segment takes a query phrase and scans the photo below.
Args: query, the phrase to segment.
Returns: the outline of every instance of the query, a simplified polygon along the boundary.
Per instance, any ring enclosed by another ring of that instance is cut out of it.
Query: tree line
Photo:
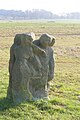
[[[49,11],[44,10],[40,9],[41,10],[37,9],[23,11],[21,10],[8,10],[0,9],[0,20],[4,20],[2,19],[6,20],[4,19],[15,20],[22,20],[37,19],[80,19],[80,13],[78,12],[72,13],[68,13],[64,15],[62,15],[60,16]]]

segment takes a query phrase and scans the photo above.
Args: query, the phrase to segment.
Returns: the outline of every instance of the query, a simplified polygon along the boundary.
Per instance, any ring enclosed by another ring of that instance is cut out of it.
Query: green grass
[[[26,21],[22,22],[20,21],[10,22],[6,21],[8,22],[0,22],[0,120],[80,120],[80,102],[79,98],[80,94],[80,39],[80,34],[79,36],[80,30],[80,23],[58,22],[47,22],[49,21],[40,22]],[[50,83],[49,100],[40,100],[33,102],[25,102],[18,105],[14,105],[12,102],[7,99],[6,100],[7,89],[9,81],[8,65],[9,57],[10,46],[12,45],[14,37],[16,33],[21,33],[23,32],[34,32],[36,35],[36,39],[43,33],[48,33],[54,35],[56,38],[56,42],[54,47],[55,65],[55,75],[54,79]]]

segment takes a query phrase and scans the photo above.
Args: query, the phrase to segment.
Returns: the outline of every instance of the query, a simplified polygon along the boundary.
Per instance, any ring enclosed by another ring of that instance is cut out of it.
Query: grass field
[[[57,22],[47,21],[39,22],[41,21],[36,22],[30,21],[22,21],[24,22],[18,21],[6,21],[8,22],[3,21],[5,22],[0,22],[0,120],[80,120],[80,23],[63,22]],[[36,40],[43,33],[48,33],[54,35],[56,38],[56,42],[53,48],[54,49],[55,63],[55,74],[54,81],[53,79],[50,83],[49,101],[44,100],[40,100],[35,102],[30,102],[22,103],[16,106],[10,101],[6,99],[6,96],[9,79],[8,66],[9,56],[9,52],[10,48],[13,43],[13,40],[16,33],[22,33],[25,32],[34,32],[36,35]]]

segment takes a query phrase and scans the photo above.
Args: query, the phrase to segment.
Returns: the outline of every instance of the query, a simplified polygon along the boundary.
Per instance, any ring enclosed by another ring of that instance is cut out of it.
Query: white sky
[[[30,9],[28,10],[35,9],[42,9],[50,11],[54,13],[55,14],[67,13],[74,12],[80,12],[80,0],[0,0],[0,9],[13,10],[11,9],[16,10],[20,10],[24,11]]]

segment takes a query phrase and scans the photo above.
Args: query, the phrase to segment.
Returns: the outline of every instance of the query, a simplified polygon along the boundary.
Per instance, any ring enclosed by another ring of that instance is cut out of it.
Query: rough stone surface
[[[38,40],[34,40],[33,43],[34,44],[36,45],[45,51],[47,55],[47,63],[49,68],[48,73],[48,81],[52,80],[54,77],[54,55],[53,57],[54,53],[54,52],[52,48],[50,48],[54,45],[55,41],[55,38],[54,37],[47,34],[42,34],[40,38]]]
[[[7,95],[8,98],[13,100],[14,103],[19,103],[23,101],[28,101],[40,99],[47,99],[48,97],[48,82],[53,79],[54,75],[54,64],[53,51],[51,47],[55,42],[55,39],[51,36],[47,34],[42,34],[39,40],[35,40],[33,41],[35,35],[34,33],[26,34],[22,33],[24,34],[16,34],[15,38],[14,39],[14,43],[11,47],[10,52],[9,69],[9,84],[8,88]]]

